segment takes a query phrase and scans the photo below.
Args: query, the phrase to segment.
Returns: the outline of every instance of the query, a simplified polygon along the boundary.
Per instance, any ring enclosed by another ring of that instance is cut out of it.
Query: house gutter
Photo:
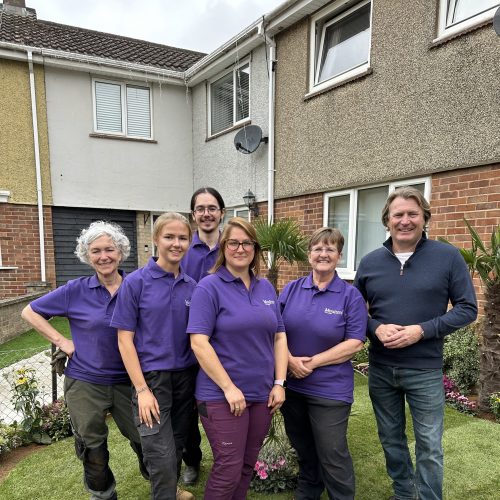
[[[43,207],[43,195],[41,177],[41,171],[39,147],[38,134],[38,124],[36,104],[36,96],[34,72],[33,61],[33,55],[31,50],[27,50],[27,54],[29,70],[30,92],[31,100],[33,133],[35,160],[37,195],[38,212],[39,232],[40,260],[41,274],[41,281],[46,283],[46,264],[45,253],[44,230]]]

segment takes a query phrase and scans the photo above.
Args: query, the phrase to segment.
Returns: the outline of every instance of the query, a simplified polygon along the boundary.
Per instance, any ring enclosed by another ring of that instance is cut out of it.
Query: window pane
[[[250,68],[248,64],[236,70],[236,121],[239,121],[243,119],[248,118],[249,114],[249,95],[250,73]]]
[[[231,72],[218,80],[211,85],[211,133],[214,134],[230,127],[233,125],[233,73]]]
[[[249,220],[249,213],[248,209],[243,209],[239,210],[235,210],[235,216],[240,217],[246,220]]]
[[[318,79],[318,83],[350,70],[363,64],[367,63],[370,39],[370,4],[367,4],[349,15],[331,24],[326,24],[323,30],[323,44],[321,56],[321,65]]]
[[[344,195],[342,196],[337,196],[329,198],[328,211],[328,227],[333,227],[340,230],[344,237],[345,242],[341,259],[338,265],[339,268],[343,268],[347,267],[347,257],[349,249],[349,219],[350,199],[350,195]]]
[[[107,132],[123,132],[122,127],[121,85],[101,82],[95,82],[96,117],[97,130]]]
[[[127,135],[132,136],[147,137],[151,137],[150,108],[150,93],[149,88],[129,86],[127,86]]]
[[[500,5],[500,2],[497,0],[457,0],[454,2],[450,2],[450,7],[448,8],[453,8],[453,4],[455,4],[454,8],[454,12],[452,12],[451,21],[453,23],[457,23],[479,14],[495,6]]]
[[[356,270],[362,257],[371,251],[379,247],[386,238],[386,232],[381,221],[381,213],[386,201],[388,194],[388,186],[382,186],[374,188],[359,190],[358,192],[356,250],[355,257],[355,268]]]

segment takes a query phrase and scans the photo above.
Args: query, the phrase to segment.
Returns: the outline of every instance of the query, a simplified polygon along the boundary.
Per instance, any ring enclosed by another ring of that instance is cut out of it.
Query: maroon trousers
[[[270,408],[267,407],[267,403],[247,403],[247,407],[241,416],[235,417],[230,411],[228,402],[198,402],[198,407],[201,421],[211,446],[214,460],[212,469],[205,487],[205,500],[245,500],[257,458],[264,439],[269,429],[271,421]]]

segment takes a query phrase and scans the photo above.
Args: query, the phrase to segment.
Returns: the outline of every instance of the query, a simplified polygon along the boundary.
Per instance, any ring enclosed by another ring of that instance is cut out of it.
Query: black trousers
[[[183,450],[187,437],[194,396],[195,374],[195,366],[184,370],[176,371],[152,371],[144,374],[147,383],[158,402],[160,409],[160,424],[154,423],[152,428],[139,423],[138,412],[137,394],[133,390],[132,404],[134,417],[138,426],[144,457],[144,461],[150,477],[151,487],[151,496],[153,500],[176,500],[177,481],[179,476]]]
[[[330,500],[350,500],[354,499],[355,481],[352,460],[348,447],[346,434],[351,405],[345,402],[310,396],[287,389],[285,402],[281,409],[284,419],[286,431],[292,445],[298,454],[299,475],[295,499],[300,500],[319,500],[322,492],[326,488]]]

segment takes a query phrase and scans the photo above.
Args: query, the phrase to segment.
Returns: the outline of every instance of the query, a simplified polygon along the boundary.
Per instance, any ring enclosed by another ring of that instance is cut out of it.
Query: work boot
[[[184,471],[182,478],[184,484],[189,485],[194,485],[198,480],[200,467],[199,466],[190,466],[186,465]]]
[[[178,486],[176,496],[176,500],[195,500],[195,496],[191,493],[185,490],[181,490]]]

